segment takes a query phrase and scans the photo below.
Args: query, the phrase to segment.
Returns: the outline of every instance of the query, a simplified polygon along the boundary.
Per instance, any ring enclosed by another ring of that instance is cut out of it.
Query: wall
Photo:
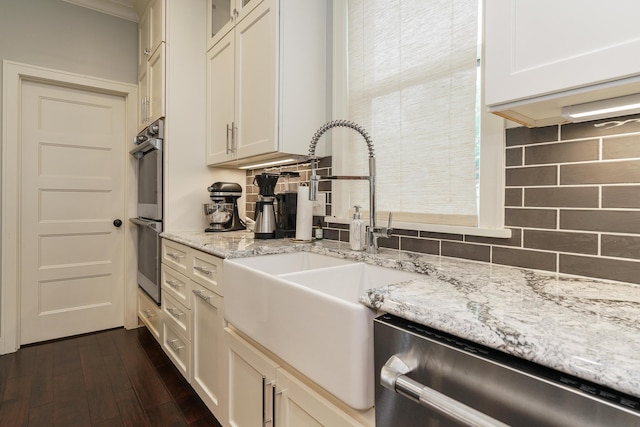
[[[127,83],[137,84],[137,24],[132,22],[101,13],[57,0],[0,0],[0,60],[7,60]],[[3,72],[0,67],[0,81]],[[3,90],[0,86],[0,97]]]
[[[135,23],[57,0],[1,0],[0,5],[0,59],[4,59],[128,83],[137,83],[137,24]]]
[[[635,283],[640,283],[640,171],[640,115],[599,121],[529,129],[522,127],[506,129],[505,225],[513,231],[510,239],[487,238],[467,235],[435,233],[411,230],[396,230],[392,239],[379,239],[381,246],[407,251],[461,258],[484,262]],[[325,239],[348,241],[348,225],[323,224]],[[248,174],[247,185],[252,179],[253,171]],[[331,173],[329,163],[323,173]]]

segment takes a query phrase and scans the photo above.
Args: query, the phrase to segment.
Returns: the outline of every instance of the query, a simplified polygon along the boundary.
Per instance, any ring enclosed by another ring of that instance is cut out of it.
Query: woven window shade
[[[476,99],[478,48],[478,0],[348,0],[348,118],[366,127],[374,142],[377,166],[377,210],[384,216],[389,210],[394,212],[395,221],[477,226],[476,153]],[[355,132],[342,130],[333,135],[334,173],[341,175],[368,175],[366,146]],[[345,218],[356,204],[368,210],[368,188],[365,182],[335,181],[334,186],[334,215]]]

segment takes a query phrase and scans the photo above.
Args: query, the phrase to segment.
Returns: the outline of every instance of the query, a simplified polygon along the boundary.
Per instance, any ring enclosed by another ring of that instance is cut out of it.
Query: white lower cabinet
[[[142,290],[138,288],[138,317],[148,329],[157,341],[161,344],[162,320],[161,308]]]
[[[162,239],[162,304],[160,308],[140,290],[138,300],[138,316],[159,341],[164,351],[222,425],[236,427],[272,426],[289,427],[325,426],[331,427],[352,426],[374,426],[373,411],[360,412],[350,408],[289,368],[286,364],[248,341],[227,325],[224,319],[222,259],[177,243]]]
[[[175,329],[165,318],[163,325],[163,335],[162,348],[183,376],[188,379],[191,372],[191,342],[182,334]]]
[[[193,362],[191,380],[191,384],[203,401],[221,423],[226,426],[226,392],[227,388],[225,372],[227,368],[226,357],[226,351],[224,347],[224,335],[223,298],[217,294],[197,283],[191,281],[192,301],[192,311],[193,323],[192,332]]]
[[[162,342],[163,349],[209,409],[222,425],[227,425],[227,386],[225,373],[227,368],[224,334],[225,324],[223,310],[222,259],[175,242],[162,239],[162,313],[164,338]]]
[[[349,414],[348,410],[331,401],[245,340],[230,328],[225,328],[225,336],[227,340],[228,360],[229,409],[228,416],[229,425],[233,427],[266,426],[290,427],[325,426],[330,427],[353,426],[374,426],[372,414]]]

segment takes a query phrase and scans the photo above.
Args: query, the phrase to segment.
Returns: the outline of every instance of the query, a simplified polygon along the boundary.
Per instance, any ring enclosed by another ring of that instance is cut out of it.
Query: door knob
[[[113,221],[113,225],[118,228],[122,225],[122,220],[118,219],[116,219]]]

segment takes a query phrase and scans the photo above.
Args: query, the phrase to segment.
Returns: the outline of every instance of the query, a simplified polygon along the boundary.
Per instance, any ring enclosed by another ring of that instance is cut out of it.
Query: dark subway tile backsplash
[[[558,141],[558,126],[549,126],[547,127],[533,128],[519,127],[506,129],[506,147],[521,145],[526,145],[547,142]]]
[[[524,167],[509,169],[506,170],[505,181],[507,187],[518,186],[530,186],[553,185],[557,185],[557,166],[539,166],[537,167]]]
[[[602,186],[602,208],[621,208],[640,209],[640,186],[636,185],[623,186]]]
[[[534,188],[524,188],[524,206],[529,207],[562,207],[585,208],[597,208],[599,205],[599,188],[594,185],[589,187],[556,187]]]
[[[505,208],[505,225],[512,227],[526,227],[550,229],[555,229],[557,225],[557,212],[553,209],[525,209],[513,208],[515,209]]]
[[[544,144],[525,147],[525,165],[549,164],[588,161],[598,160],[599,154],[599,145],[598,140],[586,140],[563,143]]]
[[[568,164],[560,166],[560,185],[566,185],[606,184],[633,183],[640,183],[640,160],[630,160],[628,161],[608,161],[577,164]]]
[[[512,232],[510,239],[403,229],[397,230],[392,240],[380,239],[380,245],[409,252],[438,255],[511,266],[590,277],[640,283],[640,172],[640,115],[598,121],[528,129],[523,127],[506,129],[505,168],[505,224]],[[348,224],[323,223],[325,239],[348,242]],[[251,184],[255,170],[247,173],[247,211],[254,210],[256,192]],[[331,183],[326,181],[321,189],[327,193],[327,213],[331,213]],[[320,160],[323,175],[331,174],[331,157]],[[301,172],[302,179],[308,179],[308,163],[291,167]]]
[[[606,138],[603,139],[603,144],[602,155],[604,160],[613,159],[640,158],[640,135],[627,136]]]

